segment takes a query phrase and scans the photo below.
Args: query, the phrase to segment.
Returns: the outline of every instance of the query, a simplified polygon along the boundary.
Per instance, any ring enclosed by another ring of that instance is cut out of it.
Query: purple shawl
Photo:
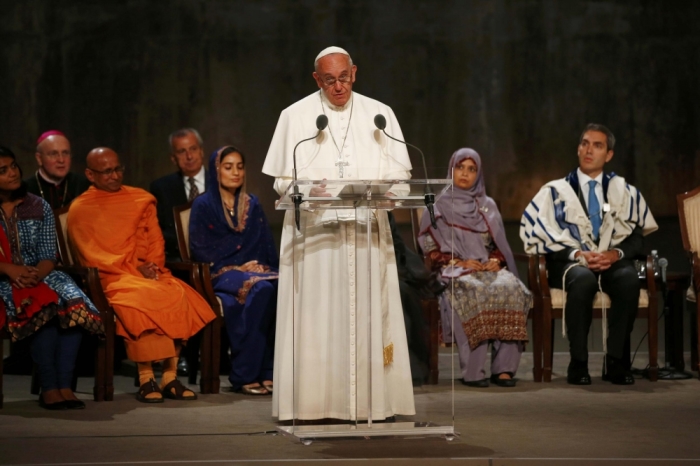
[[[212,264],[212,274],[228,266],[238,266],[255,259],[261,264],[270,266],[272,271],[276,274],[279,260],[274,241],[270,232],[265,214],[256,196],[245,193],[241,187],[236,191],[234,209],[236,216],[232,220],[235,227],[243,226],[242,231],[238,231],[230,226],[226,219],[227,214],[224,210],[219,189],[217,165],[219,154],[228,146],[224,146],[213,153],[210,158],[209,171],[209,189],[195,199],[192,208],[190,222],[190,242],[191,254],[194,260]],[[238,218],[239,203],[248,203],[244,218]],[[248,274],[252,275],[267,275],[265,274]]]
[[[438,197],[435,206],[437,229],[432,228],[427,211],[422,217],[419,238],[420,245],[425,251],[425,237],[429,234],[442,253],[452,254],[460,260],[475,259],[485,263],[489,255],[482,241],[481,233],[489,231],[497,248],[505,257],[508,270],[517,277],[518,273],[512,252],[505,235],[505,231],[501,216],[494,200],[486,195],[481,159],[477,152],[469,148],[463,148],[455,151],[450,160],[447,178],[453,179],[453,168],[465,159],[472,159],[478,168],[477,180],[469,190],[460,189],[455,185],[452,190],[446,189]],[[454,247],[450,247],[454,228]]]

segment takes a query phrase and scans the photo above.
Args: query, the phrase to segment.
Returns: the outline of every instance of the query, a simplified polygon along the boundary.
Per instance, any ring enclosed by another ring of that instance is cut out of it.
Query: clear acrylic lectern
[[[324,424],[312,425],[307,421],[300,425],[296,422],[299,385],[297,367],[292,368],[294,393],[279,393],[280,397],[292,397],[293,418],[291,425],[277,427],[282,433],[293,435],[307,445],[315,438],[346,437],[440,435],[450,440],[454,438],[454,394],[449,395],[449,406],[440,407],[442,414],[451,412],[450,425],[438,425],[426,420],[406,422],[372,422],[372,399],[378,395],[372,384],[372,357],[378,354],[372,328],[373,324],[381,326],[382,305],[373,298],[372,287],[381,286],[377,272],[377,258],[372,258],[373,245],[378,245],[379,216],[387,216],[383,211],[394,209],[425,209],[425,192],[452,197],[452,179],[415,180],[299,180],[291,183],[285,194],[276,204],[277,210],[289,210],[288,215],[293,215],[296,209],[304,226],[303,215],[324,215],[328,218],[354,225],[353,245],[355,254],[350,253],[349,266],[354,273],[350,273],[348,307],[340,316],[348,316],[351,330],[348,351],[352,369],[348,375],[348,389],[338,396],[348,396],[347,406],[349,423],[333,425]],[[298,321],[303,319],[296,295],[298,291],[297,263],[303,256],[292,251],[292,261],[294,273],[293,338],[298,338]],[[312,187],[324,184],[329,197],[309,197]],[[301,242],[307,241],[306,236],[298,231],[295,224],[292,250],[296,251]],[[295,192],[301,195],[296,205],[294,201]],[[291,357],[296,367],[297,353]],[[347,237],[353,235],[351,226]],[[295,353],[297,345],[292,343]],[[300,244],[308,248],[310,244]],[[383,353],[386,359],[386,346]],[[314,239],[310,236],[309,243]]]

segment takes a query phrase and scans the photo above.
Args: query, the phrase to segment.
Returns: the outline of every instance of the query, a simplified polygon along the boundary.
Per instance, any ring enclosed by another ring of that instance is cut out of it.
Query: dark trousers
[[[229,377],[233,389],[236,390],[243,386],[257,381],[272,380],[273,374],[274,349],[277,295],[277,281],[262,280],[254,285],[246,298],[246,302],[242,310],[236,312],[229,310],[224,311],[224,319],[231,346],[231,371]]]
[[[616,262],[607,270],[599,274],[585,267],[579,266],[571,268],[566,275],[566,302],[565,317],[572,359],[583,362],[588,361],[588,352],[587,343],[589,330],[592,322],[592,312],[595,295],[598,290],[598,277],[600,276],[602,290],[610,296],[611,306],[607,313],[608,325],[607,354],[612,357],[620,359],[628,359],[630,354],[624,354],[629,351],[628,343],[638,309],[638,304],[640,289],[640,281],[632,261],[624,259]],[[549,283],[551,287],[562,288],[564,271],[574,262],[558,261],[548,261]]]
[[[82,331],[76,327],[65,329],[59,327],[55,319],[39,329],[32,337],[30,348],[32,358],[38,367],[40,384],[43,392],[54,389],[60,389],[71,388],[75,364],[82,337]]]

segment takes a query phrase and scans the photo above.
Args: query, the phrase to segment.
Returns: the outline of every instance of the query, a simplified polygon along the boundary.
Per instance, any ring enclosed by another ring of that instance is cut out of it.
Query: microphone
[[[295,206],[295,222],[298,232],[300,229],[300,207],[303,196],[299,191],[298,185],[296,184],[297,178],[296,148],[302,143],[316,138],[320,134],[322,130],[326,128],[328,124],[328,117],[324,114],[322,114],[317,117],[316,121],[317,133],[312,137],[299,141],[295,146],[293,152],[293,162],[294,166],[293,171],[293,179],[295,183],[293,193],[291,196]]]
[[[667,282],[667,274],[668,260],[665,258],[660,258],[658,261],[658,265],[660,266],[661,270],[661,279],[664,286]]]
[[[375,126],[391,139],[413,148],[419,152],[421,156],[424,169],[424,173],[427,179],[428,176],[426,163],[424,155],[421,149],[416,146],[393,137],[385,131],[386,125],[386,118],[381,114],[377,114],[374,118],[374,122]],[[429,184],[426,184],[424,193],[425,203],[429,213],[432,227],[437,228],[434,210],[435,195],[432,190]]]

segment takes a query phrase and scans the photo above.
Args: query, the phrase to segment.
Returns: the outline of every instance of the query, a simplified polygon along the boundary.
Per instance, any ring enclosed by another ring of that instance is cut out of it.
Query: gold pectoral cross
[[[339,176],[341,180],[344,176],[344,167],[349,165],[349,162],[344,162],[341,160],[340,160],[334,164],[337,166],[338,166],[339,172]]]

